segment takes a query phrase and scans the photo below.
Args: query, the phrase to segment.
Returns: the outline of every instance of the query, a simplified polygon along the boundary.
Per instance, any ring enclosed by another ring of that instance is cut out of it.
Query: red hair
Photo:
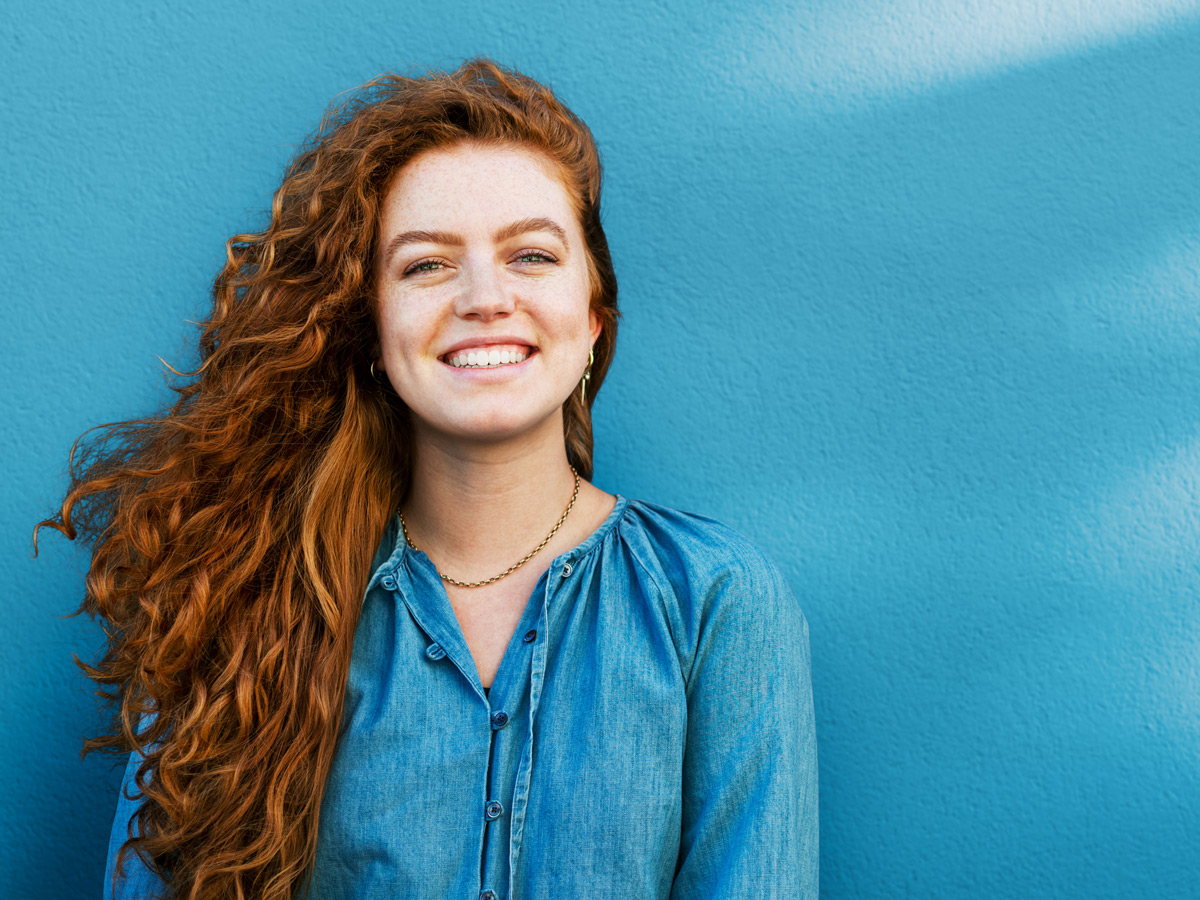
[[[574,391],[564,404],[564,438],[569,460],[584,478],[592,475],[590,406],[613,357],[617,325],[616,280],[600,218],[600,160],[589,129],[543,85],[488,60],[470,60],[452,73],[378,77],[328,113],[317,132],[293,159],[276,194],[266,230],[232,237],[199,341],[200,365],[178,387],[175,405],[160,416],[108,425],[72,451],[72,484],[57,516],[38,524],[95,542],[81,610],[103,620],[108,638],[107,650],[95,664],[79,663],[112,705],[110,730],[85,742],[85,749],[145,754],[136,779],[144,798],[136,816],[139,836],[125,843],[120,858],[136,850],[160,873],[179,898],[290,898],[312,865],[324,785],[335,753],[353,638],[370,561],[387,522],[404,497],[410,476],[411,437],[405,405],[368,374],[376,345],[374,274],[380,206],[391,175],[421,152],[466,141],[524,146],[553,160],[577,205],[588,251],[592,307],[602,321],[586,403]]]

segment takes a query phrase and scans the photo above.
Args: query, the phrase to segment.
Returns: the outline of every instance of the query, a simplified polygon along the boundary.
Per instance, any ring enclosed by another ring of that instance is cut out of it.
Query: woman
[[[89,675],[113,691],[114,726],[87,747],[131,752],[113,829],[106,892],[117,897],[480,897],[817,897],[816,763],[806,623],[778,569],[749,541],[713,520],[610,494],[592,485],[590,408],[613,356],[617,326],[616,282],[600,218],[600,163],[589,129],[538,82],[478,59],[449,74],[379,78],[331,115],[286,171],[265,232],[232,238],[200,342],[201,363],[165,416],[113,426],[84,456],[55,526],[71,537],[84,526],[96,541],[83,609],[107,621],[109,649]]]

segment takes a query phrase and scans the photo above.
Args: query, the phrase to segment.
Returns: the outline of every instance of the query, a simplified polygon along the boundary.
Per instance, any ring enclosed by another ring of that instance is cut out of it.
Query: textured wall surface
[[[49,3],[10,8],[0,26],[3,326],[0,336],[4,628],[0,629],[0,807],[0,897],[97,897],[119,771],[105,759],[78,760],[79,741],[98,721],[88,687],[69,661],[100,646],[98,626],[60,616],[78,604],[85,556],[51,533],[39,561],[30,559],[29,529],[62,495],[67,448],[90,425],[147,412],[167,399],[157,355],[181,365],[228,235],[258,224],[285,161],[334,95],[384,70],[451,64],[485,52],[552,83],[595,129],[607,162],[607,222],[626,313],[616,364],[597,406],[598,485],[724,519],[761,542],[781,561],[811,620],[822,776],[822,895],[831,898],[1175,898],[1200,896],[1200,414],[1196,404],[1200,359],[1200,2],[844,0],[798,4],[613,0],[576,9],[558,2],[153,2]]]

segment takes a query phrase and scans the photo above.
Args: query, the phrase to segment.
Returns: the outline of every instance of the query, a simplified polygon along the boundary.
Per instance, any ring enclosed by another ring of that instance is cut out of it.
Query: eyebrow
[[[461,247],[466,243],[461,235],[447,231],[411,230],[396,235],[389,241],[383,259],[388,260],[402,247],[416,243],[433,243]],[[552,219],[544,217],[530,217],[513,222],[498,229],[493,235],[493,239],[496,243],[519,235],[543,230],[553,235],[564,245],[568,245],[566,231]]]

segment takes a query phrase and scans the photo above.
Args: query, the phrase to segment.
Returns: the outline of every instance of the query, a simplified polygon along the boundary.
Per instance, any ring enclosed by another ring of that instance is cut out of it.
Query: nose
[[[501,274],[492,266],[483,263],[471,266],[468,276],[456,300],[456,311],[459,316],[465,318],[473,318],[485,321],[510,314],[515,308],[515,297],[510,286],[505,284]]]

